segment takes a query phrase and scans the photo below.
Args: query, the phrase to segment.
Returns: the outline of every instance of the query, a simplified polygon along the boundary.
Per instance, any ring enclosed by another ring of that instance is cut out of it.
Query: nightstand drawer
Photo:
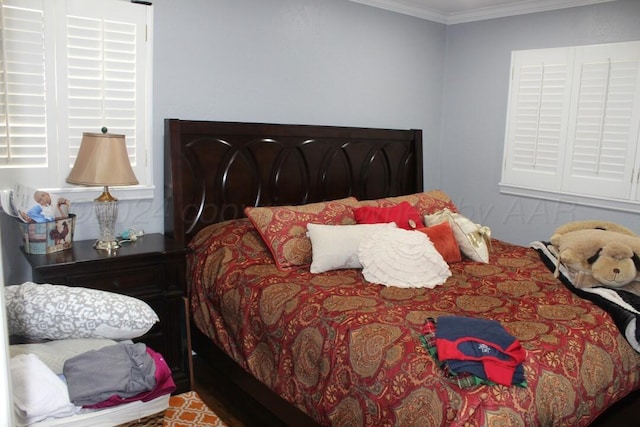
[[[145,290],[153,291],[157,291],[161,282],[160,278],[158,266],[149,266],[135,269],[121,269],[113,271],[106,271],[87,274],[70,275],[68,278],[68,284],[72,286],[80,286],[103,290],[117,293],[134,294],[144,293]]]

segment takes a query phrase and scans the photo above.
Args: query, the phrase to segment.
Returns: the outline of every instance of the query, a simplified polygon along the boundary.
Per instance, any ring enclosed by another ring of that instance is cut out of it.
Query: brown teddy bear
[[[636,236],[633,232],[625,227],[600,221],[579,221],[575,223],[570,223],[557,229],[550,241],[557,251],[558,261],[576,273],[574,284],[578,287],[604,286],[618,288],[626,287],[637,288],[640,281],[640,237]]]
[[[612,222],[595,220],[581,220],[570,222],[559,227],[554,231],[553,235],[560,234],[564,234],[571,231],[575,231],[583,229],[598,229],[617,232],[634,236],[637,235],[633,231],[626,227]]]

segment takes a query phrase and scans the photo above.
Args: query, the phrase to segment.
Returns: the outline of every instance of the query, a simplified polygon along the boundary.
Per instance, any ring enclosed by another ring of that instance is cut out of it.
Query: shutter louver
[[[12,167],[44,167],[48,166],[47,147],[47,118],[45,76],[44,16],[41,2],[30,2],[11,5],[7,3],[0,3],[0,10],[2,14],[0,23],[2,40],[1,47],[2,51],[0,69],[0,144],[0,164]]]
[[[136,25],[105,20],[67,16],[68,81],[68,122],[70,151],[69,166],[73,166],[79,147],[82,133],[89,131],[97,132],[105,125],[110,133],[125,134],[132,167],[136,165],[136,110],[137,106],[136,91]]]
[[[637,209],[640,197],[640,41],[574,47],[517,51],[512,53],[512,79],[510,83],[501,192],[618,209]]]
[[[152,7],[128,2],[112,0],[0,0],[0,180],[10,186],[19,183],[32,187],[52,190],[68,188],[65,179],[75,161],[83,132],[99,132],[104,126],[112,133],[125,135],[129,159],[141,186],[148,186],[153,178],[146,151],[150,143],[150,94],[152,31]]]
[[[540,62],[535,58],[528,62],[515,61],[511,93],[507,133],[507,146],[505,168],[505,174],[510,182],[524,184],[534,187],[539,186],[557,188],[559,184],[560,165],[562,161],[561,145],[566,131],[566,120],[563,113],[569,101],[569,92],[567,84],[568,72],[568,62],[563,54]]]
[[[637,142],[637,124],[640,111],[636,102],[639,77],[640,63],[639,59],[619,60],[608,58],[595,61],[589,60],[582,63],[578,89],[577,103],[574,115],[571,120],[574,130],[570,135],[569,147],[572,154],[567,168],[566,185],[567,190],[576,193],[618,198],[629,198],[632,184],[632,173]]]

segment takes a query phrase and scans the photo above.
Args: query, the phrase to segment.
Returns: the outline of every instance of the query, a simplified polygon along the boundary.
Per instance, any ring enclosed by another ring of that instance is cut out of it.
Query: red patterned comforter
[[[640,358],[623,338],[607,313],[588,301],[578,298],[548,271],[534,250],[494,240],[490,264],[467,261],[450,265],[453,276],[436,289],[403,289],[364,283],[360,270],[342,270],[313,275],[307,267],[279,272],[260,236],[247,219],[215,224],[200,232],[191,243],[194,252],[188,257],[192,313],[197,327],[263,383],[324,425],[349,426],[480,426],[587,425],[609,406],[640,386]],[[420,332],[426,318],[451,314],[498,320],[526,349],[524,367],[528,388],[482,385],[464,389],[447,380],[420,341]]]

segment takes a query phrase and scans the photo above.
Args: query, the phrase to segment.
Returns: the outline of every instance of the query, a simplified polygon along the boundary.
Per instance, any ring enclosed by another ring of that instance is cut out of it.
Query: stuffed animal
[[[579,280],[576,286],[583,287],[589,287],[601,285],[618,288],[640,279],[640,237],[635,235],[629,230],[622,227],[623,232],[597,228],[576,229],[568,232],[554,234],[550,240],[556,249],[559,262],[578,273]],[[566,227],[560,231],[564,231],[571,227]]]
[[[567,223],[559,227],[554,231],[553,235],[560,234],[564,234],[571,231],[575,231],[583,229],[598,229],[617,232],[634,236],[636,235],[635,233],[626,227],[612,222],[595,220],[581,220]]]

